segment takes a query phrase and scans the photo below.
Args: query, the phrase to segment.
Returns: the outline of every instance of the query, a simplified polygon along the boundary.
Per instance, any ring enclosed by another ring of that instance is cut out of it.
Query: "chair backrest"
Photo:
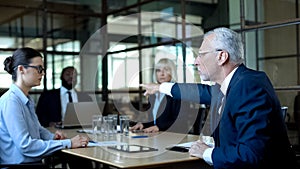
[[[209,107],[210,106],[204,107],[199,106],[201,107],[199,108],[197,116],[195,121],[191,132],[190,133],[190,134],[199,135],[202,129],[206,119],[208,113]]]
[[[293,114],[295,122],[296,128],[298,132],[298,143],[300,146],[300,93],[297,93],[299,94],[295,97],[294,102],[294,112]]]
[[[0,164],[0,168],[11,169],[49,169],[49,168],[46,164],[39,162],[35,163],[31,163],[21,164]]]
[[[283,119],[284,123],[287,117],[288,107],[284,106],[281,107]]]
[[[7,88],[0,88],[0,97],[9,89]]]

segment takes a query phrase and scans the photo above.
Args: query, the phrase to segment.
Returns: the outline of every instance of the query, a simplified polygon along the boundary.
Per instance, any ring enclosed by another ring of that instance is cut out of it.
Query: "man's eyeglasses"
[[[208,51],[199,51],[198,56],[199,57],[201,57],[208,53],[210,53],[222,51],[222,49],[214,49],[216,50]]]
[[[40,74],[44,73],[42,72],[46,70],[40,65],[38,66],[26,65],[22,65],[26,68],[31,67],[31,68],[35,68],[39,74]]]

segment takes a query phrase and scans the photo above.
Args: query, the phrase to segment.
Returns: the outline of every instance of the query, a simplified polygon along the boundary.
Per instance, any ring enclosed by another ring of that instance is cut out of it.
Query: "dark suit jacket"
[[[213,135],[216,145],[212,153],[212,158],[215,169],[219,169],[223,168],[230,169],[252,169],[257,168],[261,169],[266,168],[294,168],[295,164],[295,155],[291,148],[286,128],[281,111],[281,106],[271,83],[265,73],[248,69],[242,64],[234,74],[230,82],[226,95],[225,104],[220,122],[218,127],[219,135]],[[210,100],[214,99],[211,94],[211,87],[206,85],[196,84],[175,84],[171,92],[174,98],[180,99],[193,100],[205,104],[210,104]]]
[[[189,111],[190,104],[191,103],[180,100],[174,99],[171,97],[166,95],[162,100],[162,101],[158,109],[158,111],[156,117],[156,124],[158,127],[160,131],[169,131],[181,133],[187,133],[190,129],[188,122],[191,121],[191,120],[191,116],[186,116],[187,112],[188,111]],[[155,95],[150,95],[149,98],[148,102],[149,101],[148,105],[146,105],[143,111],[147,111],[145,112],[148,113],[148,119],[141,121],[145,129],[149,127],[154,126],[154,118],[152,113],[153,107],[154,109],[154,104],[156,97]],[[197,113],[195,112],[193,117],[194,117],[192,120],[194,120]],[[135,122],[131,122],[131,125],[135,125],[137,123]]]
[[[179,113],[180,105],[180,100],[176,100],[169,96],[164,96],[158,110],[156,117],[156,124],[158,127],[160,131],[164,131],[168,129],[174,122],[176,120]],[[149,106],[148,112],[150,122],[143,123],[145,129],[149,127],[154,126],[154,119],[152,111],[154,107],[154,103],[156,98],[155,95],[151,95],[149,98],[150,105]]]
[[[60,122],[62,117],[61,116],[61,104],[60,93],[60,89],[52,89],[54,90],[49,90],[42,93],[38,101],[37,107],[36,109],[36,113],[40,122],[42,126],[47,127],[48,127],[50,122]],[[91,97],[87,94],[82,92],[77,92],[78,100],[79,102],[92,101]]]

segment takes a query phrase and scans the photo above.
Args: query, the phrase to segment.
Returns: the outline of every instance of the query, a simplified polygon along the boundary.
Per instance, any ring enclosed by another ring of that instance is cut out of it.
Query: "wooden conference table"
[[[118,168],[134,169],[141,168],[157,168],[161,169],[164,168],[171,169],[176,168],[191,169],[195,168],[199,169],[212,168],[201,159],[195,157],[191,157],[188,152],[178,152],[174,151],[166,150],[167,147],[181,143],[189,142],[197,140],[200,137],[196,135],[180,134],[178,133],[164,132],[154,134],[136,133],[130,133],[126,136],[119,133],[109,137],[101,135],[86,134],[91,138],[99,143],[107,143],[111,141],[119,143],[126,143],[123,148],[127,149],[126,145],[140,145],[150,147],[155,149],[155,151],[143,152],[125,152],[109,148],[108,146],[89,146],[85,148],[69,149],[63,149],[61,152],[84,158],[97,162],[100,164],[104,164]],[[67,134],[68,137],[72,137],[78,134],[78,129],[66,129],[62,130]],[[142,138],[134,138],[134,136],[138,136],[142,134]],[[119,145],[116,147],[123,147]]]

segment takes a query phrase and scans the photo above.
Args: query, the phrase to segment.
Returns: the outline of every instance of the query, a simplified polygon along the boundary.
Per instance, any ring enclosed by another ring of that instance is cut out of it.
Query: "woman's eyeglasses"
[[[38,66],[26,65],[22,65],[26,68],[28,67],[35,68],[38,72],[40,74],[44,73],[42,72],[46,70],[40,65]]]

